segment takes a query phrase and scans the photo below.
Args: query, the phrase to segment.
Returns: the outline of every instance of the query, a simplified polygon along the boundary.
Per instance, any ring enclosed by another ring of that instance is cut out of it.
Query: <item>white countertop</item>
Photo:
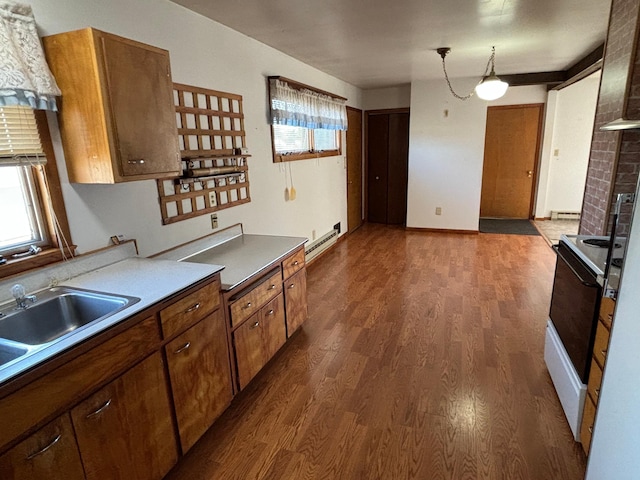
[[[180,263],[173,261],[132,257],[89,272],[68,280],[61,282],[60,286],[75,287],[107,293],[138,297],[139,301],[97,323],[88,325],[59,340],[53,341],[25,356],[0,366],[0,383],[4,382],[63,351],[103,331],[125,319],[213,274],[220,271],[225,267],[215,264]]]

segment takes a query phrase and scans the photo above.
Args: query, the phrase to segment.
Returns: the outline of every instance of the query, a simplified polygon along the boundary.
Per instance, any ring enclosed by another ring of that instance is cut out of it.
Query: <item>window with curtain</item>
[[[45,114],[42,110],[57,110],[56,99],[60,92],[46,62],[31,9],[28,5],[0,2],[0,215],[2,219],[0,231],[0,278],[11,275],[64,258],[74,250],[70,243],[69,230]]]
[[[269,80],[273,153],[275,162],[279,162],[340,155],[341,151],[341,132],[347,128],[347,119],[345,99],[328,94],[290,80],[274,77]]]

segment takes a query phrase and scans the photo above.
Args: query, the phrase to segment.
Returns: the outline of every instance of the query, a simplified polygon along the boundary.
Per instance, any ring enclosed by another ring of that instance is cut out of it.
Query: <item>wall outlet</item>
[[[210,191],[212,192],[209,192],[209,205],[210,207],[214,207],[217,205],[216,200],[216,196],[214,191]]]
[[[334,230],[338,230],[337,231],[339,235],[341,231],[341,223],[339,222],[333,226]]]
[[[211,225],[212,229],[214,229],[218,228],[218,219],[217,214],[213,213],[215,214],[211,214]]]
[[[440,207],[436,207],[435,212],[436,215],[441,215],[442,213],[442,208]]]

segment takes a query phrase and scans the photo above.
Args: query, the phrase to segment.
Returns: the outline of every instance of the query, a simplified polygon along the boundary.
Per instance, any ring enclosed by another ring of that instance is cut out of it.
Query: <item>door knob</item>
[[[531,170],[527,171],[527,174],[528,178],[531,178],[533,173],[533,172],[534,171]]]
[[[378,180],[379,180],[379,176],[376,176],[375,179]]]

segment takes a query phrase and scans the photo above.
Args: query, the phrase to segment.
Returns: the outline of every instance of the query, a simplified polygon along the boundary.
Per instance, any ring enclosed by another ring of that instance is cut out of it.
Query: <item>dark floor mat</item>
[[[535,227],[529,220],[499,219],[489,219],[481,218],[479,222],[479,232],[484,233],[513,234],[518,235],[539,235],[538,231]]]

